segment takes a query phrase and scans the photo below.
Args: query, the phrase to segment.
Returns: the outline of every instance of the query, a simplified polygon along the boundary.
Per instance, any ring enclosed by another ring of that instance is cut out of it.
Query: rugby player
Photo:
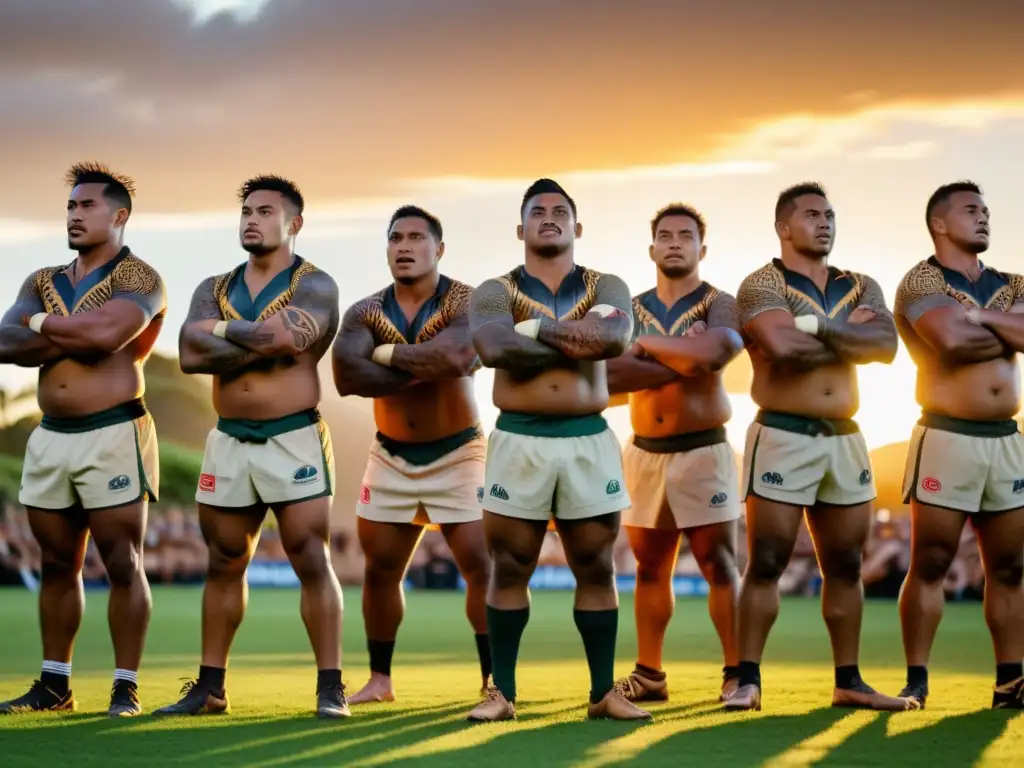
[[[328,554],[331,503],[335,485],[333,451],[328,427],[316,410],[322,393],[316,364],[328,350],[339,325],[338,290],[333,278],[296,254],[293,246],[303,223],[304,198],[292,182],[277,176],[257,176],[242,184],[239,236],[249,260],[227,273],[204,280],[195,290],[179,342],[181,369],[188,374],[213,374],[213,401],[220,420],[209,434],[196,495],[200,520],[210,555],[203,597],[202,658],[197,679],[186,684],[179,701],[155,712],[159,715],[217,714],[229,710],[225,679],[231,641],[242,620],[247,599],[246,569],[256,546],[268,506],[275,513],[283,547],[301,584],[301,613],[317,663],[317,716],[338,718],[350,715],[341,680],[342,593]]]
[[[0,363],[39,368],[38,401],[43,417],[27,443],[19,501],[27,508],[32,531],[41,548],[42,572],[39,605],[43,653],[42,674],[25,695],[0,704],[0,713],[73,710],[77,706],[70,686],[73,647],[85,607],[81,573],[90,532],[105,566],[110,586],[108,618],[116,665],[108,715],[133,716],[143,712],[138,697],[138,672],[151,611],[151,596],[141,558],[149,501],[156,501],[159,490],[157,434],[145,403],[143,366],[160,331],[167,310],[164,283],[156,271],[124,245],[124,231],[132,211],[133,181],[96,163],[82,163],[68,170],[67,235],[69,248],[78,254],[70,264],[36,270],[23,283],[14,304],[0,322]]]
[[[990,216],[979,186],[966,180],[939,187],[926,203],[926,223],[934,244],[934,255],[916,264],[899,283],[894,306],[898,330],[917,366],[917,398],[923,412],[913,431],[905,469],[904,492],[912,513],[911,560],[899,601],[908,682],[902,693],[924,707],[929,693],[927,667],[931,648],[943,611],[943,582],[956,554],[965,522],[969,520],[976,533],[985,575],[984,612],[995,650],[996,676],[992,707],[1024,710],[1024,592],[1021,587],[1024,564],[1024,443],[1014,416],[1021,411],[1021,382],[1017,354],[1024,350],[1024,277],[997,271],[979,260],[989,247]]]
[[[442,224],[435,216],[417,206],[403,206],[394,212],[388,226],[387,256],[394,283],[347,309],[333,351],[334,380],[339,394],[373,398],[378,433],[371,447],[356,510],[358,535],[366,559],[362,598],[371,672],[368,684],[349,698],[349,704],[396,699],[390,671],[396,638],[404,613],[403,579],[426,526],[440,527],[467,586],[466,612],[475,636],[484,690],[491,672],[485,605],[489,567],[478,493],[482,493],[486,444],[475,404],[472,375],[479,363],[470,338],[468,311],[472,288],[438,272],[444,249]]]
[[[749,558],[742,582],[739,609],[740,665],[739,688],[724,703],[729,710],[761,709],[760,663],[766,640],[779,611],[778,580],[788,564],[805,511],[823,579],[822,610],[831,640],[835,669],[834,706],[900,711],[915,706],[911,700],[882,695],[863,682],[858,665],[863,596],[861,576],[862,551],[870,530],[875,489],[866,443],[854,418],[859,406],[856,366],[868,363],[891,363],[898,349],[898,334],[878,283],[868,275],[842,270],[828,264],[836,233],[834,210],[820,184],[803,183],[781,192],[776,204],[775,226],[781,245],[781,256],[744,279],[736,295],[740,322],[747,339],[754,372],[752,399],[761,408],[748,431],[741,480],[746,509]]]
[[[686,534],[696,560],[709,585],[709,611],[724,651],[722,701],[735,690],[738,678],[737,607],[739,575],[736,563],[736,541],[740,511],[736,462],[724,429],[733,412],[720,373],[743,349],[733,297],[701,280],[698,267],[706,254],[704,217],[692,207],[675,203],[657,212],[651,224],[653,242],[648,251],[657,268],[657,286],[633,298],[634,342],[626,354],[608,361],[609,390],[613,395],[627,393],[634,434],[623,455],[627,491],[633,503],[622,519],[637,563],[635,609],[639,654],[634,671],[616,685],[631,701],[667,701],[669,693],[662,661],[664,635],[674,610],[673,578],[682,534]]]
[[[469,312],[473,343],[482,363],[495,370],[493,400],[500,413],[488,443],[483,500],[485,533],[493,565],[487,597],[487,624],[492,653],[494,685],[468,718],[472,721],[501,721],[515,718],[517,656],[530,605],[528,586],[552,515],[576,581],[574,620],[583,640],[591,677],[589,717],[631,720],[651,717],[614,690],[613,670],[618,621],[618,599],[614,580],[613,549],[620,527],[620,512],[630,505],[622,473],[621,447],[601,414],[609,401],[605,360],[621,355],[632,334],[631,298],[626,284],[619,277],[590,270],[574,263],[574,241],[582,234],[574,202],[560,185],[550,179],[535,181],[524,194],[517,234],[525,245],[525,263],[502,277],[487,280],[474,291]]]

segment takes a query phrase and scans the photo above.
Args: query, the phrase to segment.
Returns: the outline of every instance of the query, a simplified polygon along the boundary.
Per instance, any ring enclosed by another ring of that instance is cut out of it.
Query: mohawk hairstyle
[[[103,196],[118,208],[126,208],[131,214],[132,208],[132,198],[135,193],[135,182],[128,176],[112,172],[106,165],[98,162],[89,161],[77,163],[69,168],[65,175],[65,183],[72,189],[83,184],[104,184]]]
[[[818,195],[828,200],[826,190],[819,182],[803,182],[783,190],[779,195],[775,209],[775,222],[781,222],[790,214],[797,198],[807,195]]]
[[[575,202],[568,194],[561,185],[553,180],[546,178],[541,178],[532,183],[524,194],[521,206],[521,216],[525,215],[527,203],[534,197],[541,194],[554,193],[563,196],[567,201],[573,214],[574,219],[577,215],[577,210]]]
[[[297,215],[302,215],[304,208],[304,199],[299,189],[293,182],[279,175],[265,174],[252,177],[243,183],[239,189],[238,194],[239,202],[243,203],[255,191],[271,191],[280,193],[296,210]]]
[[[412,205],[404,205],[397,209],[391,216],[388,226],[388,232],[389,234],[396,221],[403,218],[420,218],[426,222],[431,233],[439,243],[443,240],[443,230],[441,222],[437,217],[418,206]]]
[[[658,226],[664,218],[675,216],[683,216],[691,218],[696,223],[699,236],[702,242],[704,240],[706,232],[706,222],[702,214],[696,210],[693,206],[681,203],[672,203],[658,210],[651,222],[651,228],[652,240],[656,238]]]
[[[929,231],[932,232],[931,223],[931,219],[936,209],[948,202],[955,193],[966,192],[983,195],[981,187],[975,182],[968,180],[960,180],[955,182],[949,183],[941,186],[934,191],[927,202],[926,209],[926,225]]]

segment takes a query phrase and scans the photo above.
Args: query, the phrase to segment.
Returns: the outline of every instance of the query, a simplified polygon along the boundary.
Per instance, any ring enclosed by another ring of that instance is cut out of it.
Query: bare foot
[[[349,698],[348,702],[350,706],[364,703],[381,702],[392,702],[396,699],[392,681],[390,677],[377,673],[371,673],[370,679],[365,686]]]

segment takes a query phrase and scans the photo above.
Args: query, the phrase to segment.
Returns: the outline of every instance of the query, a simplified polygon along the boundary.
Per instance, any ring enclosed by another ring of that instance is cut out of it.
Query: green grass
[[[627,766],[636,758],[645,766],[732,766],[1021,765],[1024,760],[1024,718],[991,709],[992,651],[978,604],[949,606],[932,659],[932,696],[926,711],[896,715],[832,710],[829,648],[816,600],[787,600],[771,638],[764,667],[765,707],[763,713],[725,714],[715,702],[722,663],[703,601],[680,600],[668,640],[666,664],[673,695],[669,703],[652,707],[655,723],[642,725],[584,720],[588,682],[582,647],[572,622],[569,593],[535,593],[531,620],[524,637],[519,680],[519,721],[507,724],[471,726],[462,719],[475,702],[479,680],[474,645],[458,593],[411,592],[394,665],[399,702],[359,707],[347,722],[320,722],[311,716],[316,673],[298,612],[298,592],[286,590],[252,590],[248,616],[237,637],[228,682],[234,712],[229,716],[178,720],[104,718],[112,666],[103,592],[89,592],[87,614],[76,649],[74,687],[80,710],[75,714],[0,718],[0,765],[38,765],[58,759],[78,765],[178,765],[513,766]],[[182,678],[194,675],[198,664],[200,590],[186,588],[154,589],[155,607],[141,679],[142,702],[150,710],[175,700]],[[39,657],[34,595],[6,589],[0,596],[0,699],[19,694],[38,671]],[[895,603],[871,602],[866,609],[861,668],[871,684],[894,693],[902,683],[901,649]],[[346,590],[345,682],[354,691],[368,674],[358,590]],[[618,672],[627,673],[636,650],[629,596],[623,596]]]

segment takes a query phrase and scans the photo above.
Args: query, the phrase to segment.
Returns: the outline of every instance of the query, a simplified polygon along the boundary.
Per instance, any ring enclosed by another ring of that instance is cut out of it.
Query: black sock
[[[600,701],[614,687],[614,665],[618,623],[618,608],[607,610],[591,611],[574,609],[574,620],[583,641],[591,678],[591,686],[590,699],[592,703]]]
[[[371,672],[377,673],[390,677],[392,661],[395,645],[395,641],[383,641],[368,639],[367,644],[369,655],[369,665]]]
[[[224,690],[226,672],[226,668],[221,668],[205,666],[200,666],[199,671],[198,683],[205,686],[213,691],[220,692]]]
[[[50,689],[51,691],[59,696],[64,696],[68,693],[70,686],[70,678],[69,676],[51,672],[43,671],[40,676],[40,681]]]
[[[330,687],[338,687],[342,685],[341,669],[319,669],[317,676],[317,692]]]
[[[1018,662],[1016,663],[1005,663],[997,664],[996,671],[996,685],[1001,686],[1012,682],[1024,676],[1024,664]]]
[[[907,666],[907,686],[922,687],[927,690],[928,686],[928,671],[926,666]]]
[[[528,621],[530,612],[529,606],[521,609],[503,610],[486,605],[489,641],[493,664],[493,682],[508,702],[514,702],[516,697],[516,669],[521,638]]]
[[[666,679],[666,675],[664,671],[649,667],[641,664],[638,661],[635,666],[636,671],[640,673],[641,676],[652,681],[661,681]]]
[[[485,681],[490,678],[493,668],[489,638],[488,634],[484,633],[475,635],[475,640],[480,666],[482,677]]]
[[[723,667],[723,679],[727,680],[738,679],[740,675],[740,670],[739,666],[733,666],[727,665]]]
[[[759,689],[761,686],[761,681],[760,666],[758,662],[746,661],[740,661],[738,669],[739,673],[739,686],[756,685]]]
[[[861,681],[858,664],[835,667],[835,687],[843,689],[854,689]]]

